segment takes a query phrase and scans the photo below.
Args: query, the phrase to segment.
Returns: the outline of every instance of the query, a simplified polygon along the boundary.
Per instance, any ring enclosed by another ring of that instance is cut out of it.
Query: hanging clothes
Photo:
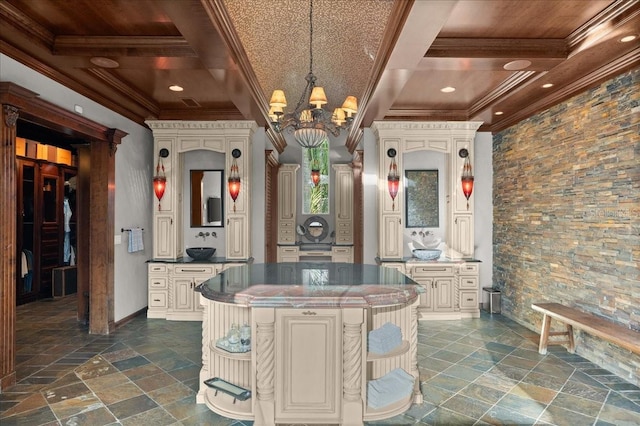
[[[65,265],[70,263],[71,255],[70,234],[71,230],[70,225],[70,219],[72,215],[72,211],[70,207],[69,200],[66,196],[63,203],[64,221],[64,247],[63,245],[64,260]]]

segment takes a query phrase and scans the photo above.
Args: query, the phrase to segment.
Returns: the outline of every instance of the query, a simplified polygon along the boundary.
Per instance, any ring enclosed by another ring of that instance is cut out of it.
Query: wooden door
[[[47,298],[52,297],[52,273],[54,268],[59,266],[63,245],[60,237],[62,232],[61,226],[62,222],[62,198],[61,191],[63,187],[57,166],[50,164],[41,164],[39,186],[38,191],[40,195],[40,209],[39,270],[39,280],[40,284],[39,293],[39,298]]]

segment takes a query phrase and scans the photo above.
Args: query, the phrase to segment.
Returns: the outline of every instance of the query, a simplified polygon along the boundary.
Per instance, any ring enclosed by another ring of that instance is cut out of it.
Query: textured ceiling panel
[[[329,103],[327,110],[340,106],[348,94],[360,98],[364,90],[393,5],[393,0],[313,0],[313,71],[317,78],[317,85],[324,87]],[[275,88],[285,90],[289,111],[297,103],[306,83],[304,79],[309,71],[310,54],[309,49],[309,0],[279,0],[265,1],[243,0],[225,0],[225,5],[267,100]]]

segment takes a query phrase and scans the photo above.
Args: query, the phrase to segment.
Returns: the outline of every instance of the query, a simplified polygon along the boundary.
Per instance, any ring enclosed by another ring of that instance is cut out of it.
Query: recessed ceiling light
[[[621,42],[625,43],[628,42],[635,40],[637,37],[638,36],[634,34],[632,35],[628,35],[621,38],[620,41]]]
[[[119,63],[117,61],[104,57],[91,57],[90,62],[97,66],[104,68],[115,68],[119,67]]]
[[[169,88],[170,90],[176,92],[180,92],[184,90],[183,87],[182,87],[178,85],[173,85],[169,86]]]
[[[446,93],[450,93],[455,91],[456,89],[454,87],[448,86],[441,89],[440,88],[441,92]]]
[[[528,60],[516,60],[507,63],[502,67],[506,70],[514,71],[519,70],[520,70],[524,69],[528,67],[532,64],[532,62]]]
[[[549,88],[553,86],[553,84],[551,83],[545,83],[547,84],[543,84],[542,87],[543,88]]]
[[[501,111],[497,111],[493,114],[498,116],[500,115],[503,115],[503,112]]]

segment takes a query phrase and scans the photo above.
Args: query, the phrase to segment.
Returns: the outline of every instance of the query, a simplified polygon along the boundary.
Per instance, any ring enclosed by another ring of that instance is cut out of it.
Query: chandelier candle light
[[[315,85],[317,79],[313,72],[313,0],[310,0],[310,11],[309,15],[310,31],[309,47],[310,59],[309,73],[305,78],[307,84],[293,112],[284,113],[284,109],[287,105],[284,91],[279,89],[274,90],[270,102],[269,116],[273,129],[279,133],[286,129],[293,133],[295,139],[299,145],[305,148],[315,148],[322,144],[328,137],[328,132],[337,137],[342,129],[348,129],[353,121],[353,117],[357,112],[357,99],[353,96],[348,96],[340,108],[335,108],[333,114],[323,108],[328,102],[323,88]]]
[[[160,202],[165,192],[166,186],[166,178],[164,166],[162,159],[168,157],[169,152],[165,147],[159,151],[158,162],[156,168],[156,174],[153,178],[153,184],[154,192],[159,202],[158,206],[158,210],[161,211],[161,204]]]

